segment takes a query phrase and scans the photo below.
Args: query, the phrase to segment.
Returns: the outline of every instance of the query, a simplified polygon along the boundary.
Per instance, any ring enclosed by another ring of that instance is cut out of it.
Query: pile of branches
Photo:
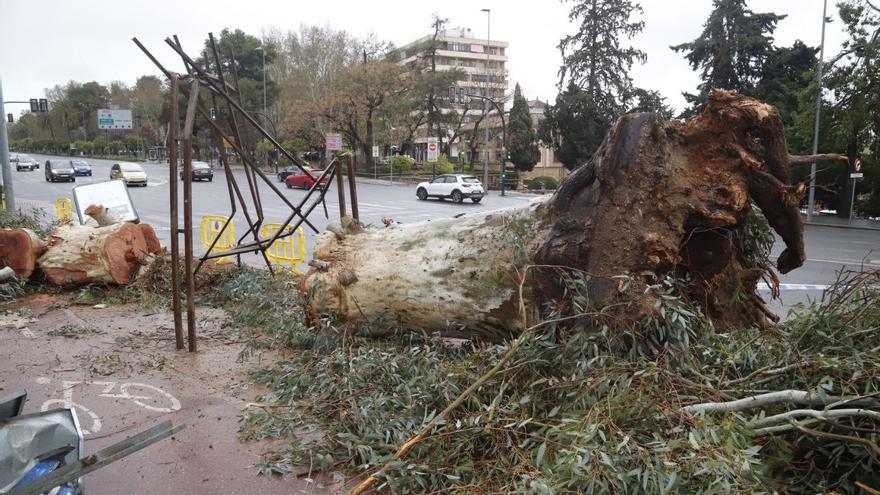
[[[286,282],[249,269],[228,274],[216,296],[235,316],[234,324],[252,339],[248,353],[266,347],[285,348],[283,359],[252,374],[271,391],[248,408],[241,421],[242,439],[285,438],[292,447],[267,455],[260,469],[267,473],[344,470],[350,474],[348,489],[366,481],[370,489],[398,493],[582,493],[747,493],[781,491],[788,493],[862,493],[860,487],[880,489],[880,289],[880,272],[844,272],[820,301],[796,309],[785,322],[774,328],[718,331],[697,306],[681,298],[683,281],[664,280],[650,287],[658,301],[653,316],[637,321],[622,320],[620,308],[591,308],[586,292],[588,275],[559,269],[567,289],[565,311],[546,307],[545,320],[502,346],[402,332],[380,339],[359,336],[393,333],[383,322],[344,331],[325,320],[319,328],[304,328],[300,301]],[[306,431],[320,432],[318,441],[300,441]],[[629,279],[620,277],[620,290],[625,290]]]

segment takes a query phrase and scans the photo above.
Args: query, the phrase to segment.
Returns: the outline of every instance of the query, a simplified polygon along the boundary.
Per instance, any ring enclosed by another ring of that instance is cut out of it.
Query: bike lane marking
[[[101,416],[91,409],[79,402],[74,401],[74,388],[81,387],[83,396],[89,396],[86,387],[101,387],[101,392],[94,397],[125,400],[135,405],[152,412],[163,413],[170,413],[180,410],[181,406],[180,401],[173,395],[158,387],[149,384],[138,382],[92,381],[71,381],[63,380],[62,385],[62,398],[51,398],[43,402],[40,411],[46,411],[54,407],[64,407],[79,410],[82,416],[81,425],[84,435],[91,435],[100,431],[103,427],[103,422]],[[34,380],[39,384],[44,385],[52,383],[52,379],[45,377],[39,377]],[[160,401],[163,406],[170,402],[170,407],[161,407],[150,402]],[[152,394],[144,395],[143,389],[150,390]],[[112,392],[118,386],[119,393]],[[130,393],[131,388],[135,392],[141,392],[134,394]]]

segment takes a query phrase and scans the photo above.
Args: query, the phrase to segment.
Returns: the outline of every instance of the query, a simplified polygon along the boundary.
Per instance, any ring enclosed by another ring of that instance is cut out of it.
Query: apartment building
[[[460,68],[466,76],[456,84],[466,92],[470,94],[486,95],[500,102],[504,100],[508,88],[507,79],[508,43],[504,41],[480,39],[468,28],[454,28],[440,32],[437,39],[438,46],[435,57],[437,71],[449,71]],[[401,47],[403,56],[400,62],[413,68],[423,68],[431,62],[424,55],[424,47],[431,42],[433,35],[428,35]],[[467,130],[467,124],[484,111],[481,104],[475,101],[469,105],[464,120],[463,130]],[[466,150],[460,139],[450,145],[449,152],[450,158],[466,160]],[[494,139],[490,143],[490,156],[496,156],[492,149],[500,150],[500,141],[496,138],[500,131],[500,124],[492,124],[496,119],[490,119],[490,124],[498,127],[497,132],[490,128],[490,133]],[[416,159],[421,160],[424,155],[424,145],[427,141],[427,135],[420,135],[415,139],[417,146]],[[456,104],[445,106],[450,109],[463,110],[464,105]],[[480,139],[480,153],[483,152],[484,140]]]

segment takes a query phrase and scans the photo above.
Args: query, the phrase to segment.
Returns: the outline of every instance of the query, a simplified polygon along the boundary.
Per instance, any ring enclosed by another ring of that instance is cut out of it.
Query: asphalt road
[[[808,259],[804,266],[780,278],[784,285],[781,301],[772,302],[770,306],[783,313],[792,305],[821,295],[821,290],[809,285],[825,285],[833,281],[841,269],[880,268],[880,231],[864,230],[808,225],[804,234]],[[382,225],[383,217],[406,223],[519,205],[530,201],[534,196],[515,192],[503,197],[493,192],[476,205],[467,200],[462,204],[436,200],[418,201],[413,186],[391,185],[359,180],[358,191],[361,220],[367,224]],[[42,164],[49,156],[31,155],[42,161],[40,170],[32,172],[13,172],[17,203],[20,208],[42,208],[54,217],[54,201],[61,197],[71,197],[71,187],[80,184],[108,180],[112,161],[88,159],[93,168],[93,177],[78,177],[76,183],[45,183]],[[148,188],[133,187],[128,189],[142,221],[152,224],[166,246],[170,238],[168,214],[169,174],[166,164],[143,164],[149,178]],[[200,233],[198,221],[204,214],[228,214],[230,210],[225,176],[221,170],[215,170],[214,181],[193,183],[194,199],[193,210],[196,223],[196,236]],[[260,184],[266,222],[282,222],[290,210],[266,184]],[[338,218],[339,210],[335,185],[328,191],[326,203],[331,219]],[[286,189],[282,183],[274,182],[289,201],[296,204],[305,196],[306,191]],[[324,216],[322,206],[318,207],[309,218],[319,232],[324,231],[328,222]],[[304,226],[309,253],[314,243],[315,232]],[[246,180],[241,169],[233,169],[239,186],[246,189]],[[240,210],[234,217],[239,235],[243,233],[244,219]],[[784,247],[778,239],[773,251],[774,259]],[[254,256],[244,261],[258,263],[260,259]],[[197,237],[195,243],[198,252],[203,250]]]
[[[403,223],[454,216],[458,214],[492,210],[526,203],[536,196],[526,194],[510,194],[504,197],[492,192],[478,204],[466,200],[461,204],[435,200],[419,201],[412,186],[377,184],[370,180],[358,180],[359,215],[365,224],[383,225],[383,217]],[[13,172],[17,207],[24,210],[33,207],[44,209],[54,219],[54,201],[62,197],[72,198],[72,188],[77,185],[109,180],[109,170],[114,161],[91,159],[86,160],[92,165],[93,173],[92,177],[77,177],[75,183],[49,183],[45,181],[44,165],[49,156],[31,154],[34,158],[40,160],[42,168],[33,172]],[[148,186],[127,188],[141,220],[154,226],[161,240],[167,245],[170,239],[169,218],[169,174],[167,164],[142,164],[148,176]],[[200,235],[199,219],[204,215],[230,215],[229,195],[224,172],[217,167],[212,182],[193,182],[193,208],[196,236]],[[282,222],[290,213],[290,208],[263,182],[260,186],[263,209],[267,223]],[[296,205],[306,196],[307,191],[287,188],[272,174],[270,178],[287,200]],[[338,194],[334,182],[326,196],[327,209],[331,222],[339,218]],[[328,221],[324,214],[323,207],[319,205],[308,218],[319,232],[324,232]],[[248,196],[246,178],[241,168],[233,168],[233,174],[244,195]],[[233,217],[238,235],[244,234],[245,219],[240,209]],[[314,242],[315,232],[304,225],[309,253]],[[182,181],[179,181],[179,206],[183,212]],[[194,241],[199,253],[201,245],[197,236]],[[348,198],[345,205],[350,212],[351,205]],[[249,201],[250,212],[253,217],[253,208]],[[183,228],[182,213],[179,222]]]

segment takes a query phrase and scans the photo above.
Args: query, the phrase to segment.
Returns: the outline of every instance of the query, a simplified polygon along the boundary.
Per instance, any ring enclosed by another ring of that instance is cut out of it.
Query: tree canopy
[[[773,34],[779,21],[787,16],[771,13],[756,13],[747,8],[745,0],[713,0],[714,8],[706,22],[702,33],[692,41],[670,47],[673,51],[685,53],[685,57],[693,69],[699,71],[701,81],[695,94],[683,93],[687,101],[693,104],[692,113],[705,102],[708,91],[714,88],[733,90],[748,95],[752,95],[764,72],[765,63],[773,52]]]

